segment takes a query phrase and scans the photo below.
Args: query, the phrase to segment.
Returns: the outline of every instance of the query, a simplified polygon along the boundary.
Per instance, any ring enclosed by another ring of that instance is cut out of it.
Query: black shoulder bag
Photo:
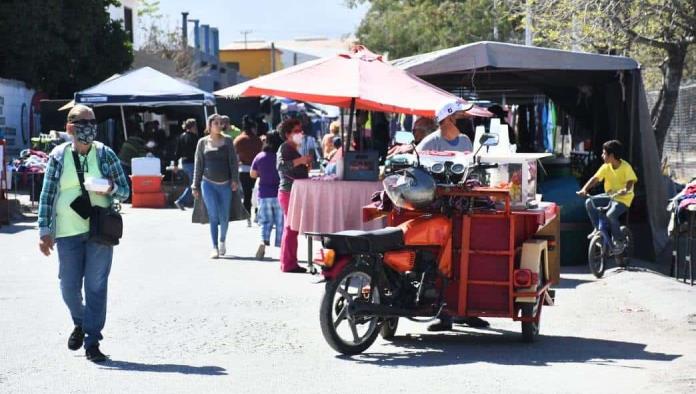
[[[72,153],[82,193],[71,205],[76,212],[84,218],[89,217],[90,223],[89,240],[98,243],[111,246],[118,245],[123,231],[123,224],[121,215],[110,207],[106,208],[91,205],[89,194],[84,185],[84,174],[77,154],[74,150]],[[89,205],[89,210],[85,210],[85,203]]]

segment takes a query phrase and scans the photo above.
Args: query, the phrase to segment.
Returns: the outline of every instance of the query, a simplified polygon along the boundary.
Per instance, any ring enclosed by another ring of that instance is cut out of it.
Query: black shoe
[[[448,331],[452,330],[452,322],[448,319],[441,319],[437,322],[429,325],[427,328],[428,331],[433,332]]]
[[[305,273],[308,271],[304,268],[299,266],[285,272],[292,273]]]
[[[488,322],[478,317],[461,317],[459,318],[454,318],[453,321],[457,324],[464,324],[470,327],[475,328],[485,328],[491,326]]]
[[[68,341],[68,348],[73,351],[77,350],[82,347],[85,334],[80,326],[75,326],[74,330],[70,335]]]
[[[98,344],[94,345],[93,345],[86,349],[85,353],[87,360],[91,361],[95,363],[99,363],[103,362],[107,360],[107,356],[102,353],[99,348]]]

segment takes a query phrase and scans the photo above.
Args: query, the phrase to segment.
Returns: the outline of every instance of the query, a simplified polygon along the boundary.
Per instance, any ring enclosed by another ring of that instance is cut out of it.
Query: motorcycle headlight
[[[444,172],[445,168],[444,164],[442,163],[434,163],[430,168],[430,172],[434,174],[441,174]]]
[[[466,168],[463,164],[459,163],[455,163],[450,167],[450,171],[454,174],[456,175],[460,175],[464,173]]]

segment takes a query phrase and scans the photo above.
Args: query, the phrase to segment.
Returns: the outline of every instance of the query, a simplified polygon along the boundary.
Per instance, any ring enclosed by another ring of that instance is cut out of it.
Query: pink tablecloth
[[[384,227],[384,221],[376,220],[366,223],[362,223],[361,207],[370,203],[373,193],[382,189],[382,182],[371,182],[303,179],[294,181],[292,189],[288,214],[289,227],[301,233],[310,232],[334,232],[346,230],[372,230]]]

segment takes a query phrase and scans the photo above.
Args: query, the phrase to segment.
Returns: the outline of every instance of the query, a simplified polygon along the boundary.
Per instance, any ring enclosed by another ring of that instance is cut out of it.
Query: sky
[[[181,12],[188,11],[190,19],[199,19],[201,24],[208,24],[219,29],[221,48],[232,42],[243,40],[242,30],[252,30],[247,36],[247,40],[284,40],[311,37],[339,38],[343,35],[354,33],[369,7],[366,3],[354,9],[347,8],[344,0],[174,0],[160,0],[160,11],[166,24],[173,28],[181,23]]]

